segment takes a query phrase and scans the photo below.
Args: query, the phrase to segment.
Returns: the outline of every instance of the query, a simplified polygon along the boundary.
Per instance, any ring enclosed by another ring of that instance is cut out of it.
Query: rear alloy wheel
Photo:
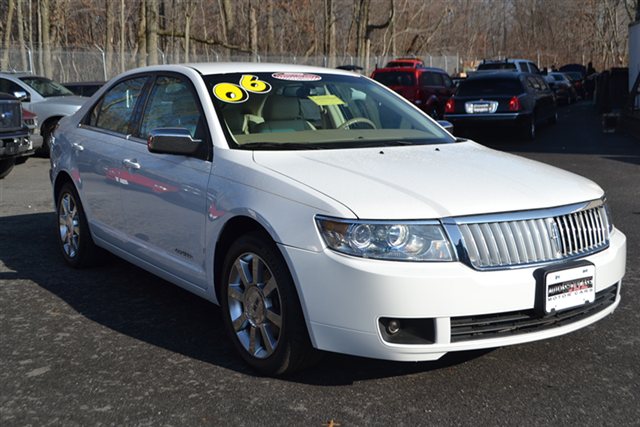
[[[309,340],[304,319],[294,284],[285,262],[276,246],[261,233],[253,233],[242,237],[233,244],[227,253],[223,270],[223,281],[221,291],[221,303],[226,329],[240,355],[247,363],[260,372],[267,375],[283,375],[296,371],[314,361],[314,351]]]
[[[60,191],[57,201],[56,208],[58,219],[58,240],[64,258],[67,264],[75,268],[81,268],[93,265],[97,259],[98,248],[96,247],[90,234],[84,211],[74,186],[69,182],[65,183]]]

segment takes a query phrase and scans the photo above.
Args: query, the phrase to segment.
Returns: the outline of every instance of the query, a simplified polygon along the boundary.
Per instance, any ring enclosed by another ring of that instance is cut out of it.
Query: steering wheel
[[[340,125],[337,129],[341,130],[345,129],[354,124],[359,123],[363,123],[369,126],[373,129],[377,129],[377,127],[374,122],[366,118],[362,117],[355,117],[346,121]]]

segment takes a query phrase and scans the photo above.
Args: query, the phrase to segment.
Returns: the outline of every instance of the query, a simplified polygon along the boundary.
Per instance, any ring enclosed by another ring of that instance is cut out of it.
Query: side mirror
[[[158,128],[151,131],[148,138],[147,143],[148,150],[153,153],[184,155],[192,155],[196,153],[202,141],[193,139],[189,131],[183,128]]]
[[[30,102],[30,97],[26,91],[16,91],[12,94],[22,102]]]
[[[454,127],[452,123],[448,121],[444,120],[438,120],[437,123],[447,131],[452,134],[453,134]]]

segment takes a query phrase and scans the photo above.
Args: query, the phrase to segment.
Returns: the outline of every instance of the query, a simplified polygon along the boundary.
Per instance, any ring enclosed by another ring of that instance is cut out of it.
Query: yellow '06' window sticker
[[[309,99],[319,106],[340,105],[345,105],[345,102],[335,95],[326,95],[308,96]]]

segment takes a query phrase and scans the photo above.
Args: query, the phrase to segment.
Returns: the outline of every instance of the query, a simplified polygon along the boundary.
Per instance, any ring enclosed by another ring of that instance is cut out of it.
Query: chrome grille
[[[495,217],[473,217],[473,220],[457,222],[468,260],[474,268],[498,268],[552,261],[586,255],[601,250],[608,245],[610,228],[604,203],[600,202],[596,207],[592,202],[584,208],[566,213],[556,214],[562,210],[548,211],[549,216],[540,216],[545,211],[533,211],[529,213],[517,213],[518,218],[510,220],[506,214]]]
[[[0,101],[0,129],[5,130],[16,130],[22,128],[22,115],[21,104],[17,101]]]

